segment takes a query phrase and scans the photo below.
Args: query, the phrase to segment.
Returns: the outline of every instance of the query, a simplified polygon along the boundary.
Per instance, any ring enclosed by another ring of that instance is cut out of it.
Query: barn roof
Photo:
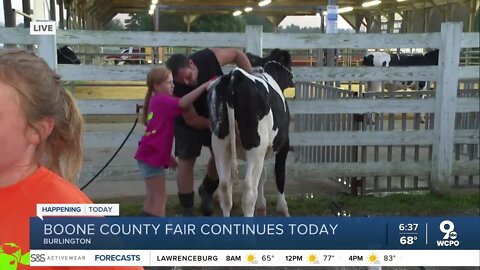
[[[310,14],[315,14],[318,9],[327,7],[328,0],[273,0],[272,3],[264,7],[258,7],[259,0],[231,0],[227,1],[211,0],[160,0],[157,5],[165,11],[195,14],[210,13],[229,13],[237,9],[249,6],[254,8],[252,12],[264,14],[303,15]],[[441,8],[448,4],[460,3],[468,5],[472,0],[407,0],[400,2],[396,0],[382,0],[380,5],[366,8],[362,7],[362,3],[367,0],[336,0],[337,4],[341,7],[350,6],[354,8],[353,13],[360,14],[381,14],[391,12],[399,12],[408,10],[421,9],[427,7],[436,7]],[[83,0],[89,2],[89,6],[99,9],[102,13],[109,14],[125,13],[147,11],[151,3],[151,0],[105,0],[101,1]]]
[[[70,11],[71,17],[65,19],[73,21],[69,28],[80,28],[95,29],[100,27],[109,21],[116,15],[120,13],[134,13],[147,12],[154,1],[159,11],[194,16],[202,14],[210,14],[219,13],[230,14],[237,10],[241,10],[248,6],[254,8],[250,13],[265,15],[274,23],[279,22],[287,15],[314,15],[320,10],[325,10],[329,0],[271,0],[272,4],[262,7],[257,6],[260,0],[230,0],[226,1],[218,0],[100,0],[56,0],[58,5]],[[459,6],[467,11],[463,20],[469,24],[477,20],[479,5],[479,0],[382,0],[380,5],[369,7],[362,7],[362,3],[370,0],[335,0],[336,4],[340,7],[350,7],[354,9],[347,13],[341,14],[352,26],[357,24],[365,18],[408,11],[416,11],[424,9],[433,9],[442,17],[442,21],[448,21],[452,10]],[[430,15],[423,14],[423,20],[427,20]],[[12,0],[6,0],[4,4],[8,2]]]

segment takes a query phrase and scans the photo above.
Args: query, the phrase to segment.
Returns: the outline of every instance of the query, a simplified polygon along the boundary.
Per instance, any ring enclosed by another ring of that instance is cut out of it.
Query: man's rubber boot
[[[201,199],[201,205],[200,209],[203,215],[206,216],[211,216],[213,213],[213,194],[217,188],[219,183],[218,179],[217,181],[212,179],[206,175],[202,183],[199,187],[198,189],[198,193]]]

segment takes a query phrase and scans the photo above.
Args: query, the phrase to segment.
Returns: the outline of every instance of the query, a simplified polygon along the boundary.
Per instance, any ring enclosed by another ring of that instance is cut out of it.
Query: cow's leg
[[[266,216],[267,213],[266,200],[264,193],[264,187],[265,183],[267,180],[267,171],[265,167],[263,167],[263,168],[258,187],[258,195],[256,204],[256,208],[255,213],[256,211],[256,216]]]
[[[287,141],[276,155],[275,160],[275,176],[277,188],[279,195],[278,194],[276,209],[278,214],[285,216],[289,216],[289,213],[284,191],[285,185],[285,171],[286,161],[289,149],[289,141]]]
[[[230,137],[226,136],[223,140],[212,134],[212,149],[215,156],[215,161],[218,175],[219,179],[219,187],[217,191],[220,204],[224,217],[229,217],[232,206],[232,191],[231,168],[231,161],[232,161],[230,145]]]
[[[381,92],[382,90],[382,82],[380,81],[368,81],[366,85],[365,93],[370,93]],[[368,112],[364,114],[365,119],[366,118],[365,122],[368,124],[374,125],[375,123],[375,118],[373,113],[372,112]],[[375,96],[372,98],[375,99]]]
[[[424,81],[423,82],[419,82],[419,87],[420,91],[424,91],[428,89],[427,88],[428,82]],[[426,119],[426,115],[425,113],[421,113],[420,116],[420,121],[421,123],[425,123]],[[424,99],[426,98],[426,95],[422,95],[421,98]]]
[[[246,151],[246,161],[247,165],[245,178],[242,196],[242,208],[244,216],[249,217],[253,217],[255,210],[255,205],[257,200],[258,190],[257,190],[259,182],[263,168],[264,160],[267,147],[264,145],[260,144],[260,146]]]

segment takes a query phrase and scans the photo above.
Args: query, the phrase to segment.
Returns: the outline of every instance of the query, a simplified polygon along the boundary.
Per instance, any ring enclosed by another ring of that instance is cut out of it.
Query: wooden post
[[[44,59],[47,63],[53,70],[57,70],[57,52],[56,35],[39,35],[37,36],[38,53],[40,57]],[[47,16],[43,8],[43,1],[35,1],[33,7],[33,16],[35,21],[39,21],[46,20]]]
[[[62,30],[65,28],[64,11],[64,5],[63,0],[58,0],[59,10],[59,29],[63,29]],[[93,26],[92,30],[97,28],[95,28]]]
[[[50,0],[50,6],[49,15],[49,19],[53,21],[56,21],[56,1],[54,0]]]
[[[263,50],[263,40],[262,42],[263,26],[261,25],[248,25],[247,24],[245,34],[246,32],[246,52],[262,57],[264,56],[262,54]]]
[[[438,69],[438,77],[435,101],[433,151],[432,156],[431,186],[430,188],[433,193],[441,194],[448,193],[451,188],[452,179],[454,131],[457,89],[458,80],[462,23],[442,23],[441,28],[441,39]]]

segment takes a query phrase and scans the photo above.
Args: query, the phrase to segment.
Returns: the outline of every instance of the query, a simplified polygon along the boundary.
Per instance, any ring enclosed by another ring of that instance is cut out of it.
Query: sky
[[[279,25],[284,27],[293,24],[297,25],[301,27],[319,27],[320,23],[320,18],[316,16],[287,16]],[[12,8],[22,10],[22,0],[11,0]],[[338,28],[351,28],[348,23],[339,16],[338,24]],[[4,25],[4,19],[3,0],[0,5],[0,23]],[[23,23],[23,16],[16,14],[16,20],[17,24],[19,23]],[[125,16],[120,16],[121,19]],[[38,0],[36,1],[42,1]]]

